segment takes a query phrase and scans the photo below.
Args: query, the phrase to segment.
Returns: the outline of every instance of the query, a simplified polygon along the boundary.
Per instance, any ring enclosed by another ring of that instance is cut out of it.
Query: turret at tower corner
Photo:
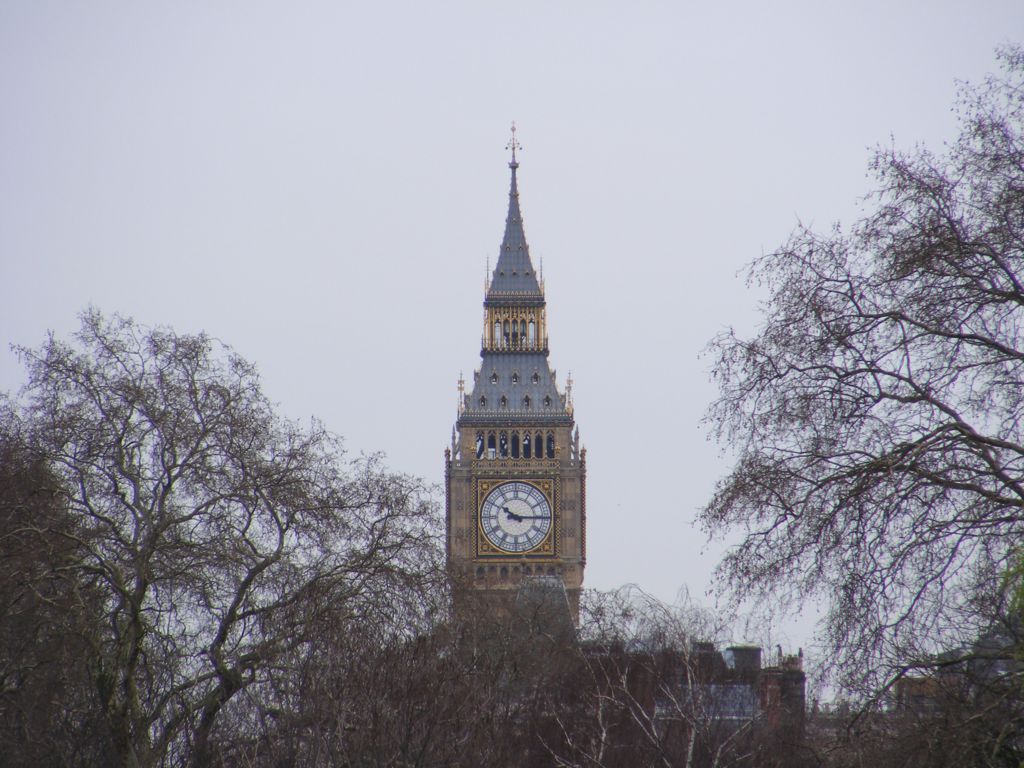
[[[569,392],[561,393],[550,365],[544,284],[531,262],[519,200],[517,144],[514,124],[508,148],[512,151],[508,212],[498,258],[485,292],[481,360],[468,395],[460,380],[460,404],[450,449],[446,451],[446,513],[448,566],[455,588],[456,612],[482,611],[496,617],[507,615],[518,605],[540,599],[567,608],[573,623],[578,623],[580,593],[585,562],[585,450],[581,450]]]

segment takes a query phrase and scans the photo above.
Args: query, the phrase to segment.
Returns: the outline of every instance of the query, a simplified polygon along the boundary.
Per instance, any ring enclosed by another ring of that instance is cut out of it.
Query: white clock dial
[[[507,482],[497,486],[488,493],[481,507],[480,516],[481,528],[488,541],[498,549],[512,553],[532,551],[543,542],[551,528],[552,518],[551,508],[545,495],[533,484],[522,482]]]

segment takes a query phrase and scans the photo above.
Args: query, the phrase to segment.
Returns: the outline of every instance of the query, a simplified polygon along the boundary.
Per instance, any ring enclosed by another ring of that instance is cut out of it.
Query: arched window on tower
[[[523,457],[527,459],[532,458],[532,442],[530,433],[526,432],[523,438],[523,444],[522,448],[523,452]]]
[[[547,444],[546,448],[547,458],[552,459],[555,457],[555,439],[553,433],[549,432],[547,436]]]
[[[510,343],[510,334],[509,321],[505,320],[503,324],[503,342],[505,347],[508,347]]]
[[[480,459],[484,456],[485,447],[484,432],[477,432],[476,437],[476,458]]]
[[[542,433],[538,432],[535,434],[534,451],[536,458],[543,458],[543,437]]]
[[[520,440],[518,432],[513,432],[511,438],[511,455],[513,459],[518,459],[520,456]]]
[[[505,432],[501,432],[499,438],[499,456],[502,458],[507,458],[509,451],[509,444],[507,435]]]
[[[535,322],[531,319],[528,326],[528,340],[531,347],[535,344],[536,340],[536,333]]]
[[[501,335],[501,326],[500,321],[495,320],[493,330],[492,345],[497,347],[500,343]]]
[[[494,432],[489,432],[487,440],[487,458],[493,460],[496,456],[496,438]]]
[[[531,400],[528,394],[523,399],[523,406],[524,410],[529,410],[531,404]]]
[[[520,336],[524,346],[527,339],[527,324],[525,320],[520,320]]]

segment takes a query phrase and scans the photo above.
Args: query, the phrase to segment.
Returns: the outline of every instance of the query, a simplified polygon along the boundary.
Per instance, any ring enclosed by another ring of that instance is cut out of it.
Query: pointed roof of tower
[[[520,207],[517,180],[518,163],[516,153],[521,147],[515,137],[516,127],[512,124],[512,137],[508,145],[512,152],[512,158],[509,164],[511,176],[508,211],[503,239],[486,298],[486,303],[499,303],[509,298],[543,300],[543,292],[532,264],[525,235]]]
[[[488,313],[486,323],[508,315],[504,310],[519,308],[521,318],[529,317],[532,335],[536,318],[538,338],[526,342],[525,329],[519,343],[508,337],[504,344],[486,342],[490,330],[485,328],[480,369],[475,372],[471,392],[468,396],[460,389],[461,405],[458,425],[493,426],[497,423],[559,424],[572,425],[573,418],[565,396],[559,391],[554,373],[549,366],[547,340],[538,308],[545,307],[544,293],[530,259],[518,200],[516,151],[520,148],[514,133],[508,147],[512,151],[509,207],[501,249],[484,302],[485,306],[498,311],[496,316]],[[505,333],[509,330],[506,318]]]
[[[572,423],[572,414],[567,410],[565,396],[558,391],[554,373],[550,369],[546,355],[541,352],[499,352],[483,351],[480,370],[475,372],[472,391],[463,401],[464,406],[459,418],[459,424],[494,423],[495,418],[510,421],[526,421],[530,423]]]

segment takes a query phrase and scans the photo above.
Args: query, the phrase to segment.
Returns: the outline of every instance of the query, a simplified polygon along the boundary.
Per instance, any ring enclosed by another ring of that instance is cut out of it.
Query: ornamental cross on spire
[[[517,165],[516,152],[522,148],[516,137],[517,128],[514,120],[511,124],[511,137],[505,149],[511,150],[512,154],[512,158],[511,165]]]

